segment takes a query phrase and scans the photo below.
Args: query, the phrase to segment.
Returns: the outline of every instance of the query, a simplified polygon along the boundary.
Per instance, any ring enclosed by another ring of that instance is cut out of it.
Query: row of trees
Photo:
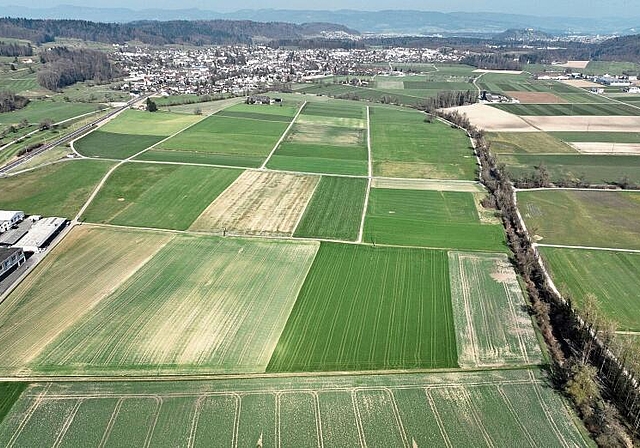
[[[474,91],[469,90],[465,91],[439,91],[435,97],[426,98],[418,103],[416,107],[420,110],[430,113],[434,113],[437,109],[461,106],[476,103],[478,100],[478,94]]]
[[[38,73],[37,79],[40,85],[50,90],[55,91],[78,82],[89,80],[100,82],[106,82],[112,80],[118,73],[109,60],[105,53],[93,50],[83,49],[71,50],[65,47],[55,47],[42,53],[40,58],[44,66]]]
[[[640,423],[640,393],[637,380],[640,364],[636,350],[627,347],[619,353],[612,349],[613,331],[614,325],[602,319],[602,313],[594,311],[596,307],[592,303],[579,315],[572,305],[571,301],[557,295],[548,282],[537,251],[519,218],[512,183],[489,149],[483,132],[472,126],[466,116],[456,113],[450,114],[439,112],[441,116],[466,129],[475,142],[476,152],[481,162],[480,177],[493,198],[490,202],[500,210],[509,245],[513,254],[512,260],[524,282],[530,302],[530,311],[534,316],[551,355],[551,378],[557,388],[565,392],[573,402],[598,444],[602,446],[630,446],[631,442],[621,422],[626,421],[629,429],[636,434]],[[628,362],[632,357],[635,364]]]
[[[522,70],[522,65],[518,58],[513,56],[514,55],[499,53],[493,53],[489,54],[479,54],[466,56],[461,62],[465,64],[477,67],[481,69],[494,70]]]
[[[13,57],[18,57],[33,56],[33,48],[30,43],[25,45],[21,45],[17,43],[10,43],[0,42],[0,56]]]
[[[11,112],[20,109],[24,107],[29,103],[29,99],[25,97],[16,94],[10,91],[0,91],[0,113]]]

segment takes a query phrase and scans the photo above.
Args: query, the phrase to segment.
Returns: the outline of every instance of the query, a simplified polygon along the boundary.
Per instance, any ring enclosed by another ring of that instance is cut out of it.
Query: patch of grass
[[[311,269],[268,366],[269,372],[391,369],[453,367],[457,360],[448,279],[447,252],[416,249],[404,249],[322,243]]]
[[[367,184],[367,180],[325,176],[321,178],[300,222],[294,233],[294,236],[349,240],[355,240],[358,234]]]
[[[318,243],[246,240],[227,238],[177,236],[114,292],[100,301],[92,311],[50,343],[32,364],[32,368],[41,372],[94,373],[228,372],[263,372],[286,322],[318,247]]]
[[[636,63],[630,62],[606,61],[590,61],[587,66],[583,71],[586,74],[604,75],[605,74],[620,75],[629,72],[635,73],[640,72],[640,65]]]
[[[79,153],[88,157],[98,157],[120,159],[125,159],[155,144],[163,139],[163,136],[111,133],[100,130],[96,130],[79,140],[74,142],[74,146]]]
[[[491,151],[497,154],[528,153],[576,153],[576,151],[569,145],[556,138],[552,135],[542,132],[535,132],[513,133],[501,132],[499,133],[489,133],[487,137],[491,144]]]
[[[10,177],[0,178],[0,209],[23,210],[28,214],[73,218],[88,198],[94,188],[113,164],[107,161],[85,160],[75,160],[58,163]]]
[[[267,156],[286,129],[289,123],[274,121],[266,121],[238,118],[233,118],[213,115],[174,137],[159,145],[160,149],[203,152],[215,154],[225,154],[249,156]]]
[[[136,160],[171,162],[184,163],[191,163],[240,167],[255,168],[260,167],[265,158],[264,156],[254,156],[227,154],[221,154],[202,152],[158,149],[154,148],[136,157]]]
[[[186,230],[208,205],[239,176],[240,170],[187,166],[133,163],[127,163],[115,170],[82,217],[85,221],[132,226]]]
[[[640,157],[621,155],[593,155],[579,154],[571,155],[513,154],[511,155],[498,155],[498,161],[506,165],[506,169],[512,178],[517,178],[524,175],[533,175],[536,166],[544,165],[549,173],[552,181],[556,182],[566,179],[576,180],[580,179],[597,184],[617,182],[626,175],[633,183],[640,183]]]
[[[476,161],[470,148],[470,142],[465,133],[436,121],[425,123],[425,114],[419,112],[379,107],[374,107],[370,109],[372,155],[374,163],[374,174],[380,176],[411,177],[424,177],[448,179],[475,179]]]
[[[365,222],[364,237],[367,242],[386,244],[457,249],[502,251],[506,250],[503,230],[500,225],[481,224],[472,193],[418,190],[396,190],[375,188],[370,191],[369,205]]]
[[[269,159],[268,168],[272,169],[288,171],[306,172],[310,173],[327,174],[356,175],[366,176],[368,168],[366,161],[329,158],[308,157],[286,156],[275,154]]]
[[[557,191],[522,191],[518,193],[518,202],[520,210],[531,234],[543,237],[540,243],[617,248],[640,249],[640,193],[613,191],[589,191],[559,190]]]
[[[94,104],[46,101],[38,100],[32,100],[25,108],[15,111],[0,114],[0,125],[5,126],[19,123],[25,119],[30,123],[38,124],[45,119],[50,119],[56,123],[77,116],[88,113],[97,111],[102,106]]]
[[[352,118],[361,119],[365,119],[365,111],[363,106],[357,103],[352,104],[346,103],[322,102],[308,102],[305,106],[302,112],[305,115],[315,115],[331,117]]]
[[[275,155],[308,158],[306,157],[328,159],[353,160],[364,161],[366,166],[367,156],[367,149],[361,146],[335,146],[328,144],[315,144],[283,142],[278,148]],[[335,163],[342,163],[337,161]]]
[[[129,109],[123,112],[99,129],[104,132],[150,136],[159,136],[166,137],[175,133],[200,120],[202,117],[182,114],[178,114],[161,111],[151,113],[146,111],[132,110]]]
[[[15,402],[17,401],[22,393],[26,388],[27,384],[20,382],[0,382],[0,424],[10,411]]]
[[[518,115],[527,116],[636,116],[640,115],[640,109],[630,106],[617,103],[604,103],[602,104],[492,104],[491,106],[504,111]]]
[[[565,142],[599,142],[622,143],[640,143],[640,132],[551,132],[550,135]]]
[[[632,331],[640,331],[640,305],[638,301],[637,292],[640,288],[640,278],[637,274],[640,270],[640,254],[606,251],[587,250],[541,247],[541,251],[556,285],[564,295],[570,297],[578,309],[584,304],[586,295],[591,294],[595,296],[600,309],[607,317],[615,322],[617,330]]]

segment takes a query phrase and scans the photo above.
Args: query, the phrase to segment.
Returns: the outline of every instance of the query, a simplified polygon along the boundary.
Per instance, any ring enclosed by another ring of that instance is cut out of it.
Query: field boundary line
[[[154,411],[155,417],[154,415],[153,423],[149,426],[143,447],[147,448],[150,446],[152,438],[156,428],[159,417],[163,404],[163,397],[156,395],[151,396],[156,402],[156,407]]]
[[[354,414],[355,421],[359,439],[360,441],[361,447],[365,448],[367,446],[363,427],[362,426],[362,419],[359,408],[357,402],[357,390],[353,388],[350,392]]]
[[[502,398],[506,405],[507,409],[518,425],[525,435],[532,447],[536,445],[534,440],[526,427],[522,422],[517,413],[513,405],[504,391],[501,385],[497,385],[496,388],[499,394]]]
[[[199,395],[194,405],[194,412],[191,421],[189,436],[187,443],[187,448],[192,448],[195,443],[195,439],[201,408],[203,400],[206,398],[206,395]]]
[[[317,434],[318,440],[318,444],[319,448],[324,448],[324,438],[322,428],[322,420],[318,392],[313,390],[311,393],[313,397],[314,401],[314,409],[316,416]]]
[[[496,446],[488,431],[483,423],[482,419],[478,413],[477,409],[474,405],[473,400],[467,389],[463,386],[459,389],[461,389],[462,395],[467,403],[469,411],[473,419],[476,423],[488,447],[494,447]]]
[[[401,434],[401,437],[405,446],[409,448],[409,443],[408,438],[397,404],[395,397],[392,390],[387,387],[383,387],[382,389],[389,397],[391,403],[392,409],[393,414],[396,421],[397,426]]]
[[[304,101],[297,112],[271,151],[265,160],[260,167],[261,170],[265,170],[268,162],[271,158],[287,135],[299,116],[306,105],[308,101]]]
[[[625,189],[617,188],[613,189],[607,188],[587,188],[565,187],[546,187],[526,188],[522,189],[513,187],[514,193],[533,191],[562,191],[560,190],[569,191],[580,191],[603,192],[607,192],[611,193],[618,192],[640,192],[640,189]]]
[[[547,244],[533,243],[534,246],[539,247],[559,248],[568,249],[590,250],[601,251],[622,252],[629,253],[640,253],[640,249],[631,249],[615,248],[601,247],[581,246],[565,245]]]
[[[305,204],[294,225],[290,234],[290,235],[293,239],[295,233],[303,218],[304,217],[308,207],[312,200],[314,195],[318,188],[319,184],[321,180],[321,176],[318,176],[319,178],[314,187],[313,191],[309,196]]]
[[[533,375],[529,371],[529,375],[532,381],[534,391],[538,402],[543,412],[551,427],[551,428],[559,442],[561,442],[563,446],[568,447],[570,446],[557,426],[554,419],[546,405],[546,403],[543,398],[540,392],[538,382],[533,383],[534,379]]]
[[[371,145],[370,122],[370,108],[368,105],[366,108],[367,120],[367,142],[368,164],[368,168],[367,185],[363,207],[363,209],[358,236],[356,243],[360,244],[363,240],[363,234],[365,222],[368,206],[369,200],[372,181],[372,164]]]

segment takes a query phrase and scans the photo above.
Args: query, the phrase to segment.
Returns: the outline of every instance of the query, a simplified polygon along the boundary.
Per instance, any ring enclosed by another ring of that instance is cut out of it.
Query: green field
[[[607,317],[615,321],[617,330],[632,331],[640,331],[640,304],[636,293],[640,290],[640,254],[606,251],[585,250],[542,247],[541,251],[555,283],[565,297],[570,297],[575,305],[579,308],[583,305],[587,294],[592,294],[596,297],[600,310],[605,313]]]
[[[470,141],[464,132],[450,127],[437,121],[425,123],[425,114],[419,112],[379,107],[370,108],[371,131],[371,140],[374,174],[378,176],[453,179],[475,179],[476,161],[471,149]]]
[[[595,184],[599,184],[616,182],[627,176],[631,182],[640,184],[640,157],[631,155],[600,155],[572,154],[562,155],[534,154],[499,154],[498,161],[505,164],[506,170],[512,179],[533,174],[537,166],[544,165],[548,171],[551,181],[560,181],[566,179],[574,180],[581,179]]]
[[[357,179],[325,176],[321,178],[299,224],[294,232],[294,236],[303,237],[310,237],[347,240],[356,240],[358,235],[367,184],[367,179]]]
[[[630,72],[635,73],[640,71],[640,65],[636,63],[630,62],[604,61],[590,61],[584,71],[585,74],[590,74],[603,75],[607,73],[613,75],[618,74],[622,74],[626,72]]]
[[[537,364],[542,362],[540,347],[529,316],[526,311],[526,302],[515,272],[506,255],[473,253],[449,252],[449,263],[452,301],[457,340],[458,363],[462,367],[474,368],[483,367],[495,367],[509,365]]]
[[[499,371],[443,374],[371,375],[299,378],[258,378],[243,380],[194,381],[41,383],[28,387],[0,427],[0,444],[6,446],[12,440],[16,446],[52,446],[58,440],[62,446],[98,446],[102,440],[106,446],[184,446],[191,443],[196,447],[213,446],[316,446],[372,447],[413,446],[511,446],[516,440],[519,446],[590,446],[575,425],[573,414],[539,374],[526,371]]]
[[[490,143],[490,148],[493,153],[498,154],[509,154],[530,153],[534,154],[555,153],[576,153],[576,150],[567,144],[550,134],[542,132],[495,132],[488,134],[486,138]]]
[[[28,214],[73,218],[88,198],[93,190],[112,165],[109,161],[75,160],[63,162],[37,169],[10,177],[0,178],[0,209],[21,210]]]
[[[636,116],[640,115],[640,109],[627,105],[617,103],[595,104],[589,104],[577,103],[575,104],[492,104],[491,106],[504,111],[518,115],[525,116]]]
[[[238,177],[240,170],[190,166],[132,163],[128,163],[119,167],[110,177],[83,216],[83,220],[99,223],[106,223],[131,226],[186,230],[208,205]]]
[[[328,371],[452,367],[456,366],[456,349],[449,289],[447,252],[418,249],[403,249],[322,243],[310,271],[269,364],[268,371]]]
[[[600,142],[623,143],[640,143],[640,132],[559,132],[551,132],[550,135],[565,142]]]
[[[100,128],[100,131],[120,134],[167,137],[202,119],[201,117],[159,111],[152,113],[144,111],[132,110],[126,110]]]
[[[292,171],[337,174],[366,175],[368,170],[367,158],[366,111],[362,106],[331,101],[327,102],[307,103],[299,117],[268,163],[268,168]]]
[[[23,120],[27,120],[30,123],[38,124],[45,119],[50,119],[55,123],[88,113],[95,112],[104,106],[94,104],[46,101],[33,100],[24,108],[16,111],[3,113],[0,114],[0,126],[6,126],[19,123]]]
[[[153,135],[135,135],[114,133],[98,130],[91,133],[74,143],[75,149],[81,154],[87,157],[98,157],[120,159],[125,159],[161,141],[165,137]]]
[[[264,160],[264,156],[252,156],[228,154],[221,154],[202,152],[175,150],[166,150],[153,148],[136,157],[136,160],[145,161],[173,162],[178,163],[191,163],[221,166],[249,168],[259,168]]]
[[[501,225],[481,224],[472,193],[417,190],[398,190],[373,188],[370,193],[369,205],[365,222],[364,235],[365,241],[380,244],[387,244],[411,246],[421,246],[437,248],[500,251],[507,250]]]
[[[522,191],[518,193],[519,208],[531,234],[541,237],[539,243],[631,249],[640,249],[640,193],[613,191],[577,191],[560,190],[556,191]]]
[[[266,106],[256,105],[253,112],[248,112],[246,104],[239,104],[231,107],[207,118],[180,134],[162,143],[158,148],[167,152],[176,151],[173,157],[179,160],[182,154],[192,152],[198,155],[212,155],[212,164],[224,164],[231,156],[230,162],[236,166],[254,166],[253,160],[259,157],[263,160],[269,153],[287,127],[289,122],[282,117],[293,117],[296,111],[293,107]],[[233,115],[224,117],[223,113]],[[242,163],[246,157],[248,162]],[[262,117],[257,120],[256,115]],[[153,153],[147,157],[154,157]]]
[[[270,242],[202,237],[176,236],[114,291],[101,299],[90,314],[86,314],[57,336],[32,362],[32,369],[41,373],[89,373],[93,374],[196,372],[264,372],[318,247],[318,243]]]
[[[26,383],[16,382],[0,382],[0,424],[10,411],[15,402],[18,400],[22,392],[26,389],[27,385]]]
[[[98,157],[124,159],[132,156],[201,119],[200,117],[162,112],[151,113],[140,111],[127,110],[97,130],[73,143],[78,152],[87,157]]]
[[[30,373],[29,363],[54,339],[66,329],[71,327],[102,300],[106,294],[114,290],[164,245],[169,241],[170,235],[151,232],[105,229],[96,229],[86,224],[73,229],[34,270],[0,305],[0,373],[5,374]]]

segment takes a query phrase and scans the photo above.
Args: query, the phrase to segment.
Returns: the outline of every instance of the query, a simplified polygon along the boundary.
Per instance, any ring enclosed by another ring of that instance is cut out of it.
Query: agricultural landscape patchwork
[[[176,108],[154,112],[126,110],[70,145],[76,157],[47,162],[0,179],[0,208],[71,218],[71,230],[0,304],[0,403],[0,446],[406,446],[593,446],[585,429],[565,397],[552,388],[548,372],[549,354],[512,261],[502,222],[480,181],[474,144],[464,130],[411,108],[373,103],[380,95],[395,94],[409,106],[442,90],[483,89],[523,98],[520,104],[481,106],[498,117],[487,138],[496,157],[514,179],[545,175],[549,184],[566,178],[589,183],[640,182],[639,157],[630,148],[623,155],[581,150],[585,143],[640,145],[639,109],[561,82],[536,81],[523,74],[473,73],[473,66],[442,65],[439,71],[418,75],[378,76],[367,90],[339,83],[300,85],[276,104],[244,104],[239,99],[203,107],[204,115]],[[640,261],[640,192],[547,188],[516,191],[520,214],[557,287],[580,308],[590,293],[621,334],[639,336],[637,296]],[[587,122],[601,115],[630,117],[638,126],[586,133],[556,127],[568,115]],[[356,89],[368,102],[326,98],[344,93]],[[548,118],[552,133],[533,123],[533,117]],[[514,127],[501,119],[511,113]]]

